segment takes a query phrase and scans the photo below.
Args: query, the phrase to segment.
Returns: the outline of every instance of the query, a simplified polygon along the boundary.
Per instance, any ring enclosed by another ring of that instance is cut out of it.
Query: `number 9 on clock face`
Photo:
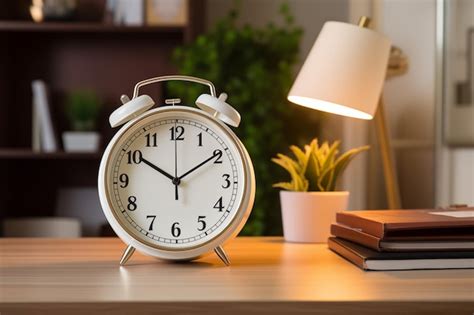
[[[196,110],[178,106],[167,110],[153,111],[131,124],[113,141],[108,155],[104,173],[107,202],[115,221],[125,232],[149,247],[167,250],[184,250],[201,246],[223,234],[233,223],[241,208],[244,197],[248,192],[247,156],[238,140],[229,129],[208,116]]]

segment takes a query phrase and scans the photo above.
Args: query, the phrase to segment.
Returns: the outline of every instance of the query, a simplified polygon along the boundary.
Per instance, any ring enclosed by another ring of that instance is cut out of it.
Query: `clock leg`
[[[228,266],[230,265],[230,261],[227,255],[222,246],[219,246],[214,249],[214,250],[217,256],[223,261],[226,266]]]
[[[125,249],[125,250],[121,258],[120,263],[121,266],[125,265],[128,260],[130,259],[133,254],[135,250],[135,248],[130,245]]]

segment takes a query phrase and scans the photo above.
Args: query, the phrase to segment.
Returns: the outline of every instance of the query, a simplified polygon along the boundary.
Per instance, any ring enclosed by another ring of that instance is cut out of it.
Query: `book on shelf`
[[[58,145],[54,127],[51,115],[51,111],[47,91],[46,84],[41,80],[34,80],[32,83],[32,100],[33,104],[32,113],[32,149],[36,151],[53,152],[58,150]]]
[[[470,269],[474,268],[474,251],[439,251],[397,252],[379,252],[358,244],[336,237],[330,237],[328,241],[328,247],[333,251],[364,270],[384,271],[395,270],[439,269]]]
[[[137,26],[142,26],[144,23],[144,0],[137,0],[133,1],[127,0],[106,0],[106,11],[111,17],[112,22],[116,25]]]

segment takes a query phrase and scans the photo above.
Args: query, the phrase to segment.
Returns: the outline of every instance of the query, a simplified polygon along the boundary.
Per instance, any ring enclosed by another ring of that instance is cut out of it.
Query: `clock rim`
[[[134,247],[138,250],[146,254],[164,259],[175,260],[191,260],[202,256],[232,239],[239,233],[247,221],[252,209],[255,196],[255,177],[252,162],[246,149],[240,140],[230,128],[220,121],[216,119],[211,115],[201,110],[185,106],[175,106],[171,107],[163,107],[150,110],[133,119],[120,128],[109,143],[102,157],[99,170],[98,183],[99,197],[103,212],[112,228],[119,238],[125,243]],[[226,135],[234,142],[243,164],[243,188],[242,197],[236,211],[236,213],[229,224],[217,235],[205,243],[184,249],[165,248],[134,236],[127,228],[122,225],[117,217],[115,212],[112,208],[107,187],[108,182],[106,173],[108,166],[112,161],[111,153],[117,144],[119,139],[129,130],[146,118],[150,116],[166,112],[176,112],[178,115],[178,111],[182,111],[201,116],[217,124]]]

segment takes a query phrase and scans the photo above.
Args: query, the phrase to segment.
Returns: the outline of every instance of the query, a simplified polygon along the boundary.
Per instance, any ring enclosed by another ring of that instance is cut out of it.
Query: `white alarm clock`
[[[125,94],[121,98],[123,105],[112,113],[109,120],[112,128],[125,124],[116,134],[108,145],[101,161],[98,178],[99,194],[102,208],[109,223],[118,236],[128,245],[120,261],[121,266],[131,257],[135,249],[152,256],[169,260],[192,260],[214,251],[227,266],[230,262],[222,246],[240,232],[251,212],[255,194],[255,178],[251,160],[243,144],[226,124],[236,127],[240,124],[240,114],[225,101],[227,96],[223,93],[217,98],[214,85],[210,81],[188,76],[163,76],[142,81],[136,84],[131,101]],[[177,105],[180,99],[165,100],[170,105],[150,110],[154,103],[150,96],[138,94],[140,87],[153,83],[171,80],[189,81],[207,85],[210,89],[210,94],[203,94],[196,101],[197,108]]]

